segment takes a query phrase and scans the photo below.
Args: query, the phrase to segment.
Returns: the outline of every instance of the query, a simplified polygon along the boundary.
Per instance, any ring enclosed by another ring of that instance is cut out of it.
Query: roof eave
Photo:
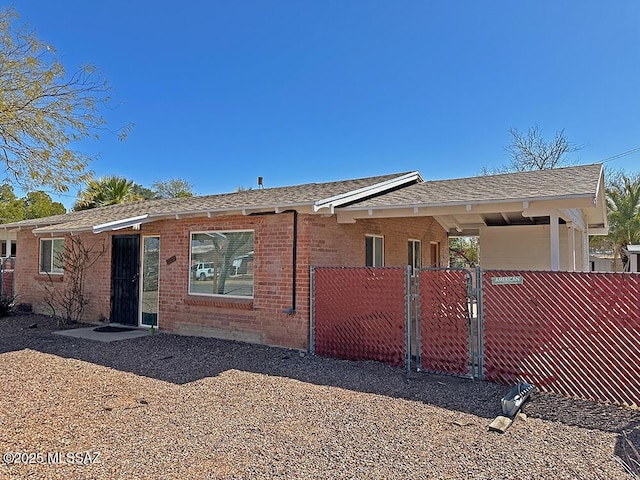
[[[363,211],[384,209],[407,208],[439,208],[465,206],[516,203],[531,203],[545,201],[579,200],[584,199],[588,201],[584,203],[586,207],[592,206],[596,207],[596,197],[592,194],[574,194],[570,195],[535,197],[497,199],[445,202],[434,202],[430,203],[426,202],[421,203],[393,204],[370,206],[360,206],[354,205],[340,208],[343,210],[354,211]]]
[[[161,212],[149,214],[149,219],[158,220],[169,218],[176,218],[200,216],[209,217],[219,214],[227,215],[236,213],[239,215],[248,215],[252,213],[265,212],[271,212],[278,213],[297,208],[313,207],[313,202],[299,202],[295,203],[280,203],[265,205],[250,205],[221,208],[206,208],[185,210],[170,212]]]
[[[354,202],[361,199],[384,193],[392,189],[400,187],[412,183],[423,181],[419,171],[415,171],[404,175],[371,185],[354,190],[330,197],[318,200],[314,204],[314,213],[324,208],[329,208],[332,214],[335,207]]]

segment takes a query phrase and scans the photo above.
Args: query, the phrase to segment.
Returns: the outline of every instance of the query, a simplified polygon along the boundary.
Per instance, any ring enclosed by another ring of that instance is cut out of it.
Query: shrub
[[[0,298],[0,317],[4,317],[8,315],[12,311],[14,304],[15,297],[2,295]]]

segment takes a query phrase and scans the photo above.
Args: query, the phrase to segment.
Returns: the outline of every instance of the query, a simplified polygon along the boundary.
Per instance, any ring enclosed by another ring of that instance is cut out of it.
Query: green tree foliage
[[[134,201],[170,198],[187,197],[193,196],[191,184],[185,180],[179,179],[171,179],[167,181],[157,181],[153,183],[151,189],[140,185],[126,178],[112,175],[103,177],[98,179],[92,178],[87,181],[84,189],[79,194],[73,210],[78,211],[109,205]]]
[[[630,244],[640,244],[640,174],[629,176],[622,174],[617,181],[613,182],[606,190],[607,196],[608,217],[609,225],[609,233],[608,237],[614,248],[614,257],[620,256],[624,257],[623,247]]]
[[[478,237],[450,237],[449,241],[450,263],[451,267],[464,267],[468,268],[478,265],[479,259],[479,244]]]
[[[116,204],[142,200],[144,199],[136,190],[134,182],[123,177],[113,176],[108,176],[97,179],[92,179],[88,181],[85,189],[79,193],[77,202],[74,206],[75,211],[84,210]]]
[[[31,219],[40,218],[67,213],[63,204],[59,202],[54,202],[49,195],[42,191],[37,191],[33,192],[29,192],[23,200],[24,206],[24,219]]]
[[[17,198],[11,185],[6,183],[0,186],[0,223],[6,223],[28,219],[38,218],[67,213],[64,205],[58,202],[54,202],[48,194],[42,191],[28,192],[24,198]]]
[[[159,198],[155,191],[140,185],[134,182],[133,189],[134,195],[139,199],[148,200],[155,199]]]
[[[98,138],[98,133],[105,130],[106,123],[99,110],[109,103],[109,84],[101,77],[93,66],[87,65],[70,74],[66,72],[53,47],[38,39],[32,30],[18,24],[16,11],[9,9],[0,9],[0,159],[4,162],[8,180],[30,190],[37,186],[49,186],[56,191],[67,191],[70,185],[81,183],[87,178],[86,169],[91,157],[73,148],[78,141],[88,138]],[[132,126],[128,125],[119,132],[122,139]]]
[[[10,184],[5,183],[0,186],[0,223],[6,223],[23,220],[24,218],[24,202],[16,197],[13,188]]]
[[[158,180],[151,185],[156,194],[156,198],[164,199],[167,198],[172,198],[189,197],[193,196],[193,188],[190,182],[186,180],[178,178],[172,178],[166,181]]]

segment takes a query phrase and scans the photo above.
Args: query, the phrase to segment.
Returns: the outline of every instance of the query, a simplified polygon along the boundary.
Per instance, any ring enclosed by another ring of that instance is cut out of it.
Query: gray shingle
[[[457,203],[503,202],[511,200],[523,201],[527,200],[566,196],[596,196],[602,165],[590,165],[495,175],[436,181],[427,181],[408,186],[387,194],[352,204],[351,208],[368,208],[389,206],[442,205]]]
[[[233,209],[239,210],[245,208],[266,208],[311,205],[318,200],[353,191],[404,175],[409,172],[324,183],[313,183],[293,186],[248,190],[224,194],[132,202],[54,216],[0,225],[0,228],[9,228],[57,225],[57,228],[49,230],[85,230],[97,225],[120,219],[124,219],[147,214],[151,216],[172,215],[190,212],[212,212]],[[42,228],[43,232],[48,228]]]

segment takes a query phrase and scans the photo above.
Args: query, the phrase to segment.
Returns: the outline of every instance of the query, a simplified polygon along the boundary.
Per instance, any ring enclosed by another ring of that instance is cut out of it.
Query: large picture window
[[[384,266],[384,239],[382,236],[368,235],[365,238],[365,266],[376,267],[380,267]]]
[[[222,295],[232,297],[253,297],[254,291],[253,266],[254,256],[254,231],[209,231],[207,232],[196,232],[191,234],[190,270],[189,293],[197,295]]]
[[[40,256],[39,269],[40,273],[60,274],[64,273],[62,256],[64,249],[64,238],[55,238],[51,239],[40,239]]]

